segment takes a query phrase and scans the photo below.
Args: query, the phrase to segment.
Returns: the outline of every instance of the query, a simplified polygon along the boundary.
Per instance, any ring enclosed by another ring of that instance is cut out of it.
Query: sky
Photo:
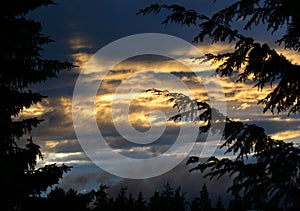
[[[263,107],[256,104],[270,89],[259,91],[250,83],[246,84],[236,83],[234,78],[220,78],[214,74],[215,65],[194,63],[189,57],[201,54],[225,52],[233,48],[232,44],[220,43],[212,45],[209,41],[196,44],[191,42],[197,34],[197,26],[188,27],[176,24],[162,25],[163,19],[168,13],[144,16],[135,14],[141,9],[157,1],[123,1],[119,0],[103,1],[90,0],[56,1],[59,5],[54,5],[31,12],[29,16],[42,22],[44,34],[49,35],[55,42],[44,47],[42,54],[45,58],[54,58],[71,61],[80,67],[67,72],[63,72],[56,78],[41,84],[33,85],[31,88],[49,97],[42,102],[24,111],[19,118],[30,116],[37,116],[45,120],[31,135],[41,147],[44,159],[39,161],[38,166],[52,163],[72,165],[72,170],[63,177],[58,186],[66,189],[73,188],[81,192],[85,192],[98,188],[100,184],[108,184],[112,195],[126,185],[131,193],[136,194],[141,191],[148,197],[155,191],[159,190],[168,182],[175,188],[182,185],[182,190],[188,192],[187,198],[195,196],[205,182],[213,199],[230,197],[224,193],[232,179],[228,177],[218,180],[209,181],[199,172],[189,172],[190,166],[184,165],[189,155],[200,155],[203,159],[209,155],[201,152],[214,153],[214,148],[218,143],[218,138],[207,134],[195,135],[195,124],[189,121],[176,123],[166,120],[178,111],[168,99],[144,91],[152,88],[167,90],[171,93],[183,93],[193,98],[205,101],[209,100],[225,111],[230,118],[252,124],[256,124],[265,128],[266,133],[275,138],[296,142],[300,136],[298,116],[292,115],[288,117],[286,113],[274,114],[269,112],[263,113]],[[285,50],[275,45],[276,36],[264,31],[265,27],[261,25],[246,33],[261,41],[266,42],[284,54],[294,63],[299,63],[300,59],[296,52]],[[199,1],[181,1],[159,1],[159,3],[177,3],[209,15],[229,3],[229,1],[213,3],[209,0]],[[127,46],[124,51],[111,51],[109,49],[122,45]],[[137,55],[143,48],[152,49],[153,53]],[[173,40],[180,39],[182,44],[171,45]],[[220,150],[214,154],[220,157],[224,156]],[[94,125],[101,132],[101,139],[98,131],[94,131]],[[146,33],[160,33],[158,37]],[[132,178],[132,175],[140,175],[140,178]],[[100,139],[106,143],[99,146]],[[155,158],[162,158],[155,163]],[[155,51],[163,54],[155,55]],[[136,40],[141,39],[140,43]]]

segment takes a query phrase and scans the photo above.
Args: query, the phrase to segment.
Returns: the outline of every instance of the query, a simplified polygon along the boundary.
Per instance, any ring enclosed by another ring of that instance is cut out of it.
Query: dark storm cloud
[[[89,191],[93,189],[97,189],[100,185],[101,184],[105,184],[109,185],[114,183],[115,177],[103,171],[92,163],[88,164],[82,165],[74,165],[71,172],[67,173],[63,178],[59,186],[65,189],[74,188],[80,192]]]
[[[50,101],[54,100],[51,98],[67,97],[71,98],[72,97],[74,88],[77,78],[79,74],[79,69],[74,68],[74,69],[67,71],[63,71],[56,76],[58,77],[48,80],[48,81],[33,85],[30,87],[33,91],[34,92],[38,92],[47,97],[47,99],[52,100]]]
[[[300,120],[298,119],[293,120],[295,121],[285,121],[285,118],[283,114],[283,119],[281,120],[277,120],[275,121],[271,119],[269,120],[265,119],[263,120],[251,121],[251,123],[255,124],[264,128],[267,134],[271,134],[289,130],[293,131],[297,131],[299,130]]]
[[[151,64],[155,62],[168,62],[173,60],[173,59],[163,56],[159,55],[149,54],[143,54],[145,55],[140,55],[132,57],[130,57],[130,58],[126,60],[128,61],[129,59],[131,63],[142,63],[140,62],[147,64]]]
[[[112,69],[114,70],[110,70],[108,74],[109,75],[120,75],[130,73],[136,72],[134,70],[128,69]]]
[[[121,150],[120,153],[126,156],[136,158],[146,158],[154,156],[158,154],[159,153],[163,153],[167,150],[173,145],[176,140],[176,136],[178,133],[178,128],[172,127],[171,128],[167,128],[163,135],[156,140],[149,144],[136,144],[128,141],[123,137],[119,135],[117,131],[115,133],[111,132],[109,137],[107,137],[107,134],[102,132],[103,137],[105,138],[107,143],[109,144],[111,148]],[[136,150],[131,150],[133,148]],[[140,148],[141,150],[138,149]]]

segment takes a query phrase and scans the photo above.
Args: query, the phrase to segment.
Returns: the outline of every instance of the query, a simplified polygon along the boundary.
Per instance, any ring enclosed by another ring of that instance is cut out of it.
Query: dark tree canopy
[[[31,130],[40,124],[43,120],[34,117],[21,120],[17,118],[24,108],[28,108],[37,103],[42,101],[44,97],[42,94],[33,92],[30,88],[31,84],[43,82],[48,79],[56,77],[60,70],[69,69],[73,68],[72,64],[68,62],[61,62],[57,60],[51,60],[43,59],[40,54],[43,45],[53,42],[50,38],[41,32],[42,28],[41,23],[35,20],[26,17],[27,13],[42,6],[46,6],[50,4],[55,4],[50,0],[31,0],[27,1],[17,0],[7,1],[0,8],[0,41],[1,45],[0,54],[0,93],[1,97],[0,106],[0,143],[1,187],[1,209],[8,210],[17,210],[22,209],[23,202],[30,196],[38,195],[49,187],[58,182],[64,172],[68,171],[70,168],[64,165],[60,166],[53,164],[36,169],[37,157],[42,158],[39,146],[33,142],[32,138],[28,137],[27,143],[20,143],[20,138],[27,134],[30,134]]]
[[[300,16],[298,10],[298,2],[291,0],[234,0],[231,5],[210,15],[200,14],[194,9],[188,9],[179,5],[154,4],[139,11],[138,14],[146,15],[152,13],[156,14],[166,9],[170,14],[164,19],[163,24],[175,23],[189,26],[194,25],[199,27],[199,32],[194,39],[196,43],[211,39],[212,43],[227,42],[234,44],[234,49],[230,52],[215,54],[208,53],[203,57],[193,58],[197,61],[211,61],[219,64],[216,71],[221,76],[237,76],[237,82],[244,83],[251,80],[255,87],[261,90],[271,86],[272,91],[264,98],[257,101],[265,106],[263,111],[280,112],[288,111],[288,114],[298,114],[300,110],[300,66],[289,61],[286,57],[270,47],[276,45],[298,52],[300,51]],[[236,197],[243,192],[243,206],[256,209],[263,209],[267,207],[281,207],[295,209],[299,208],[300,182],[300,147],[292,143],[287,143],[281,140],[276,140],[266,134],[263,128],[253,125],[231,120],[228,116],[220,119],[225,119],[225,131],[218,131],[218,120],[212,120],[212,114],[222,115],[206,102],[199,102],[177,93],[171,93],[154,89],[149,91],[165,97],[179,109],[178,114],[170,118],[171,121],[180,121],[186,119],[196,119],[191,117],[198,112],[200,123],[200,133],[204,133],[209,130],[222,133],[224,141],[220,148],[227,148],[225,153],[229,157],[221,159],[212,156],[205,162],[199,164],[199,157],[190,157],[187,164],[198,163],[192,170],[209,171],[206,176],[212,178],[219,178],[228,174],[234,177],[233,183],[229,190]],[[245,31],[249,30],[262,23],[271,35],[277,33],[282,37],[272,43],[260,43],[251,37],[243,35]],[[237,22],[244,23],[244,28],[234,28]],[[237,198],[236,203],[230,206],[242,206]],[[191,105],[189,110],[184,109],[187,103]],[[183,100],[184,104],[177,104]]]
[[[300,193],[299,187],[300,161],[300,148],[292,143],[287,143],[281,140],[276,140],[266,134],[263,128],[253,124],[247,124],[240,122],[231,120],[227,117],[220,117],[223,115],[204,102],[195,101],[180,93],[170,93],[165,90],[152,89],[147,91],[160,96],[166,98],[168,102],[174,103],[174,107],[178,108],[178,114],[170,117],[169,121],[184,121],[194,119],[192,116],[198,115],[199,127],[200,133],[205,133],[210,130],[214,133],[222,133],[224,141],[219,148],[221,149],[226,148],[225,155],[234,155],[234,159],[231,157],[220,159],[214,156],[210,157],[206,162],[198,164],[189,171],[198,170],[202,172],[206,171],[205,177],[212,179],[219,178],[225,175],[235,176],[234,177],[232,186],[228,189],[233,195],[237,195],[243,192],[244,198],[248,203],[249,207],[258,208],[267,200],[269,205],[287,203],[291,203],[295,206],[299,206],[298,197]],[[188,159],[187,164],[195,164],[200,162],[200,157],[193,156]],[[219,124],[223,124],[225,118],[225,127],[223,131],[220,130]],[[213,112],[215,117],[221,116],[212,120]]]
[[[268,43],[261,43],[257,42],[251,37],[244,36],[238,29],[233,29],[233,23],[243,20],[244,26],[243,30],[250,30],[256,25],[261,23],[267,25],[267,30],[273,33],[285,31],[280,39],[275,41],[278,45],[282,45],[287,48],[300,52],[300,16],[297,10],[297,1],[293,0],[237,0],[231,5],[213,14],[209,17],[203,14],[199,14],[195,9],[187,9],[179,5],[164,5],[154,4],[144,9],[140,10],[139,14],[159,13],[163,8],[171,12],[163,22],[163,24],[167,24],[171,22],[186,25],[199,25],[199,33],[194,39],[194,43],[203,42],[206,38],[212,40],[212,43],[221,42],[235,43],[235,47],[234,51],[216,55],[212,54],[206,54],[205,59],[215,62],[221,62],[221,65],[217,68],[217,72],[224,76],[229,76],[238,71],[238,82],[245,82],[249,80],[256,82],[255,86],[261,89],[265,87],[276,83],[276,88],[263,99],[259,102],[265,104],[265,111],[270,110],[279,112],[288,110],[292,113],[298,113],[300,110],[300,87],[299,83],[300,79],[299,66],[290,62],[285,56],[276,52],[276,50],[270,48]]]
[[[214,209],[211,206],[211,200],[210,200],[208,191],[206,186],[205,183],[202,187],[201,191],[199,193],[200,196],[195,198],[192,202],[191,205],[191,211],[210,211]]]

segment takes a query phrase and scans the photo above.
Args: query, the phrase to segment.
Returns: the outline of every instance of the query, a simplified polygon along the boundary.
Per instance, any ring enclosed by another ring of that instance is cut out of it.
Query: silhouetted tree
[[[226,209],[225,208],[222,200],[221,197],[219,197],[216,203],[215,211],[225,211]]]
[[[192,202],[191,207],[191,211],[211,211],[212,209],[211,205],[211,201],[209,197],[209,194],[207,189],[206,184],[204,184],[201,189],[200,193],[200,196],[195,198]]]
[[[172,210],[184,210],[186,209],[186,205],[185,198],[186,192],[182,193],[181,192],[181,188],[180,186],[175,190],[174,199],[174,207],[176,207]]]
[[[127,196],[127,189],[129,188],[125,187],[122,187],[120,190],[120,191],[117,195],[115,199],[114,208],[114,210],[120,210],[118,211],[127,210],[129,211],[129,200]]]
[[[107,189],[109,188],[108,186],[101,184],[98,190],[94,192],[93,193],[95,197],[94,206],[93,210],[98,211],[96,210],[107,211],[113,210],[113,199],[108,197]]]
[[[73,68],[73,65],[67,62],[60,62],[56,60],[48,60],[41,58],[40,52],[42,49],[42,45],[53,42],[49,37],[41,33],[41,23],[32,19],[26,18],[26,14],[30,11],[42,6],[46,6],[54,3],[50,0],[31,0],[27,1],[17,0],[3,2],[0,8],[0,41],[1,45],[0,54],[0,93],[1,97],[0,106],[0,156],[1,176],[0,180],[1,200],[1,209],[6,210],[20,210],[27,197],[39,194],[50,186],[58,182],[64,172],[68,171],[69,167],[63,165],[59,167],[54,164],[48,165],[39,169],[35,169],[37,157],[43,158],[39,146],[34,143],[31,137],[27,138],[27,143],[21,143],[17,141],[26,134],[27,134],[43,120],[34,117],[22,120],[17,118],[24,108],[28,108],[42,100],[45,96],[30,90],[29,85],[42,82],[50,78],[56,77],[60,70]]]
[[[203,171],[212,170],[204,177],[218,178],[226,174],[234,175],[233,184],[228,190],[234,195],[238,195],[242,190],[244,194],[243,198],[249,208],[255,208],[260,209],[268,205],[273,206],[275,204],[279,205],[283,201],[293,202],[292,207],[297,207],[297,198],[294,194],[298,195],[297,177],[299,161],[298,152],[299,148],[291,143],[286,143],[282,141],[273,139],[264,133],[264,129],[255,125],[246,124],[226,118],[226,122],[223,134],[225,141],[219,148],[227,147],[225,154],[230,153],[235,153],[236,159],[225,158],[220,160],[214,156],[209,158],[206,162],[197,165],[190,171],[197,170]],[[205,133],[213,126],[212,130],[216,132],[219,130],[218,123],[222,120],[216,119],[214,125],[212,125],[211,115],[214,111],[214,116],[223,115],[204,102],[199,102],[179,93],[170,93],[167,91],[162,91],[153,89],[148,91],[165,97],[177,107],[180,103],[184,108],[188,104],[194,104],[193,110],[186,111],[180,107],[180,113],[169,118],[171,121],[180,121],[187,116],[191,119],[191,113],[200,112],[198,119],[202,120],[204,123],[200,125],[200,132]],[[199,157],[192,156],[188,159],[187,164],[199,162]],[[193,207],[197,207],[194,201]],[[184,103],[179,102],[184,99]],[[251,156],[252,160],[248,160]],[[249,162],[245,163],[246,159]]]
[[[164,187],[164,188],[161,193],[161,207],[162,205],[163,209],[166,209],[171,208],[174,204],[173,205],[174,194],[174,190],[168,182]]]
[[[78,211],[83,211],[88,210],[88,206],[92,199],[92,195],[91,193],[87,193],[85,194],[79,193],[73,189],[69,189],[68,191],[64,191],[64,190],[60,188],[56,188],[52,190],[51,191],[47,196],[48,200],[48,207],[44,206],[44,208],[40,210],[54,210],[63,211],[67,210]]]
[[[283,32],[282,37],[274,43],[292,50],[300,52],[300,15],[296,6],[298,2],[291,0],[235,0],[229,6],[210,15],[200,14],[194,9],[187,9],[179,5],[154,4],[139,11],[139,14],[159,13],[163,9],[171,12],[162,23],[167,24],[172,22],[190,26],[194,25],[199,26],[199,34],[194,38],[194,42],[203,42],[206,38],[211,39],[213,43],[226,41],[235,44],[234,49],[230,52],[218,54],[209,54],[194,59],[204,61],[208,60],[220,64],[216,70],[221,76],[237,76],[237,82],[244,82],[252,81],[256,87],[262,90],[269,86],[273,90],[264,98],[258,101],[265,106],[263,111],[280,112],[288,111],[288,115],[300,113],[300,66],[289,61],[285,56],[270,48],[269,44],[256,42],[252,37],[243,35],[240,31],[249,30],[260,23],[265,25],[270,32],[274,33],[278,31]],[[221,148],[227,147],[226,154],[231,153],[235,154],[235,159],[225,158],[221,160],[215,157],[211,157],[205,163],[201,163],[193,169],[203,171],[207,169],[213,170],[206,175],[212,178],[219,178],[226,174],[234,175],[233,185],[229,189],[235,196],[243,191],[245,201],[252,207],[258,208],[267,202],[292,209],[299,209],[300,181],[300,147],[291,143],[286,143],[281,140],[275,140],[265,134],[264,129],[255,125],[230,120],[225,116],[225,128],[223,133],[224,143]],[[206,103],[189,100],[196,106],[195,110],[202,111],[198,118],[207,124],[200,127],[200,133],[206,132],[210,129],[215,132],[212,127],[211,113],[220,114]],[[191,115],[196,113],[192,110],[175,115],[171,120],[180,121],[183,116]],[[233,24],[237,21],[244,24],[244,29],[235,29]],[[174,103],[179,99],[179,95],[167,93],[168,97],[172,99]],[[187,163],[197,163],[201,160],[197,157],[191,157]],[[250,157],[252,162],[245,162]],[[162,93],[158,89],[153,92]],[[215,121],[213,125],[219,125]]]
[[[152,197],[150,198],[149,207],[151,211],[160,210],[162,210],[161,203],[160,193],[156,191],[155,191]]]
[[[133,210],[140,211],[147,211],[148,209],[146,202],[143,196],[142,192],[139,192],[137,199],[135,201],[135,209]]]
[[[150,199],[149,206],[150,210],[162,210],[160,211],[167,210],[181,211],[185,210],[185,193],[181,193],[181,189],[179,186],[174,192],[174,190],[169,183],[167,183],[161,193],[161,195],[159,192],[155,192],[153,196]]]
[[[87,193],[85,194],[79,193],[73,189],[68,189],[70,190],[66,191],[60,188],[56,187],[56,188],[52,189],[50,193],[45,197],[41,197],[37,196],[28,198],[24,204],[22,210],[26,210],[30,211],[34,210],[53,211],[53,210],[62,211],[69,210],[80,211],[84,211],[89,210],[89,205],[92,199],[93,194],[91,193]]]
[[[209,194],[207,189],[206,184],[204,184],[200,192],[200,204],[201,210],[206,211],[211,210],[211,201],[209,197]]]
[[[195,211],[198,210],[198,205],[199,203],[198,198],[196,198],[192,200],[191,205],[191,211]]]
[[[228,209],[230,211],[239,210],[244,211],[242,210],[246,210],[243,200],[240,196],[241,195],[235,194],[234,193],[234,198],[229,202]]]
[[[133,197],[132,193],[129,193],[128,198],[128,208],[127,209],[131,211],[133,211],[135,208],[135,199]]]

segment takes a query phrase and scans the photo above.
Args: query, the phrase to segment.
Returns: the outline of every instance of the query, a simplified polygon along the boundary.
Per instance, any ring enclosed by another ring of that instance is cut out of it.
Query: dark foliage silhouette
[[[181,193],[181,187],[179,187],[175,190],[173,189],[169,183],[167,183],[161,193],[162,194],[154,194],[154,195],[150,200],[150,205],[149,203],[150,209],[151,210],[167,210],[167,209],[171,210],[175,210],[179,211],[181,210],[185,210],[185,202],[184,204],[185,198],[185,193]],[[156,205],[152,207],[152,203]]]
[[[27,13],[39,7],[54,3],[50,0],[43,0],[27,1],[17,0],[15,1],[8,1],[0,7],[1,44],[0,57],[1,68],[0,73],[0,92],[1,96],[0,107],[0,145],[1,185],[1,209],[6,210],[22,210],[25,202],[31,197],[38,195],[52,185],[57,183],[64,173],[70,169],[66,165],[59,166],[52,164],[36,169],[37,157],[42,158],[39,146],[33,142],[31,137],[27,138],[27,143],[23,143],[19,141],[21,137],[30,133],[32,129],[38,126],[43,121],[35,117],[19,120],[18,116],[24,108],[29,108],[33,105],[41,101],[45,96],[39,93],[35,93],[29,88],[31,84],[39,83],[51,78],[56,77],[60,70],[73,68],[72,64],[68,62],[62,62],[55,60],[49,60],[41,58],[42,45],[53,42],[49,37],[41,33],[41,23],[25,17]]]
[[[167,24],[171,22],[186,25],[199,25],[199,34],[194,38],[194,42],[202,42],[207,38],[212,40],[212,43],[223,42],[235,43],[235,48],[233,52],[215,55],[213,54],[206,54],[204,58],[202,57],[195,59],[205,59],[214,62],[221,62],[221,65],[217,68],[217,72],[222,76],[229,76],[238,71],[238,82],[245,82],[250,79],[255,82],[255,86],[261,89],[276,82],[276,86],[270,94],[260,101],[265,107],[264,111],[270,110],[279,112],[288,110],[292,113],[299,113],[299,81],[300,77],[299,70],[299,65],[291,63],[283,54],[279,54],[266,43],[255,42],[254,38],[245,36],[232,26],[234,22],[239,21],[245,23],[243,30],[251,30],[253,26],[257,25],[260,23],[267,25],[267,31],[271,31],[272,34],[282,29],[286,28],[285,32],[282,36],[276,43],[285,47],[296,51],[300,51],[300,16],[294,6],[298,3],[294,0],[278,0],[273,1],[265,0],[237,0],[231,5],[213,14],[209,17],[203,14],[199,14],[193,9],[187,9],[179,5],[166,5],[154,4],[144,9],[141,9],[138,14],[143,14],[158,13],[164,9],[171,12],[163,22],[163,24]]]
[[[112,207],[113,201],[113,199],[108,197],[107,189],[109,188],[108,186],[104,185],[100,185],[99,189],[98,190],[93,192],[93,194],[95,198],[94,205],[94,209],[92,210],[101,210],[106,211],[113,210],[113,205]]]
[[[188,159],[187,164],[197,164],[189,171],[199,170],[202,172],[206,171],[205,177],[209,177],[210,179],[219,178],[225,175],[234,176],[233,185],[228,189],[234,196],[238,196],[243,191],[243,203],[245,207],[258,209],[269,207],[281,207],[282,203],[294,207],[298,207],[299,185],[299,171],[300,167],[299,156],[300,149],[292,143],[287,143],[281,140],[275,140],[265,134],[264,129],[254,124],[247,124],[240,122],[231,120],[227,117],[221,117],[223,115],[211,107],[206,103],[193,100],[180,93],[170,93],[166,90],[162,91],[156,89],[146,90],[164,98],[169,102],[174,102],[174,107],[178,107],[179,114],[170,117],[168,121],[184,121],[188,120],[199,121],[199,129],[200,133],[206,133],[210,128],[215,133],[222,133],[225,142],[219,148],[227,148],[224,154],[233,154],[236,158],[231,157],[220,159],[214,156],[208,158],[206,162],[199,164],[200,158],[193,156]],[[225,126],[224,131],[220,131],[218,125],[222,123],[221,121],[225,121]],[[211,113],[216,113],[215,117],[220,117],[212,120]],[[179,103],[183,98],[185,103]],[[188,104],[193,104],[193,106],[188,106]],[[196,114],[199,117],[195,118]]]
[[[186,193],[182,192],[180,187],[174,189],[168,182],[161,191],[155,191],[149,200],[145,200],[141,191],[135,198],[131,193],[127,193],[127,187],[121,188],[119,193],[117,194],[115,198],[108,196],[108,189],[110,188],[102,184],[97,191],[91,191],[94,198],[92,205],[90,209],[93,210],[120,210],[143,211],[150,211],[187,210],[221,210],[216,207],[223,206],[221,201],[217,204],[215,209],[211,204],[207,189],[205,185],[201,189],[199,197],[195,198],[192,203],[188,202],[185,197]],[[192,208],[195,200],[197,207]]]
[[[192,202],[191,207],[191,211],[208,211],[212,210],[211,204],[211,200],[210,200],[208,191],[206,185],[204,184],[200,192],[200,196],[195,198]]]
[[[140,211],[148,211],[173,210],[185,210],[187,203],[184,196],[186,194],[181,192],[181,188],[179,186],[175,191],[168,182],[161,192],[154,192],[153,196],[150,198],[148,204],[143,195],[141,191],[135,199],[131,193],[127,193],[127,187],[121,188],[119,193],[117,194],[115,198],[109,197],[107,191],[108,187],[104,185],[100,186],[99,190],[95,191],[91,191],[94,193],[95,201],[93,205],[95,207],[91,210],[117,210]]]
[[[60,188],[56,187],[46,196],[48,197],[38,197],[40,196],[32,197],[28,198],[24,204],[24,210],[36,210],[51,211],[55,210],[60,211],[72,210],[77,211],[85,211],[90,210],[89,205],[94,195],[92,194],[95,192],[90,192],[85,194],[79,193],[73,189],[68,189],[70,190],[66,191]]]
[[[225,211],[226,210],[223,203],[222,199],[219,197],[216,203],[216,207],[215,210],[218,211]]]
[[[221,76],[237,76],[237,83],[253,82],[256,88],[262,90],[268,87],[273,90],[257,103],[264,104],[264,112],[288,112],[288,115],[300,113],[300,88],[299,84],[300,78],[300,66],[291,62],[282,54],[278,53],[275,49],[271,49],[270,44],[257,42],[254,38],[245,36],[241,33],[251,29],[257,25],[262,24],[266,25],[266,30],[272,34],[279,32],[283,34],[275,43],[297,52],[300,52],[300,16],[295,6],[298,2],[291,0],[253,0],[249,1],[243,0],[236,0],[229,6],[210,15],[200,14],[194,9],[187,9],[179,5],[154,4],[139,11],[138,14],[146,15],[152,13],[157,14],[166,9],[170,14],[164,19],[163,24],[175,23],[189,26],[194,25],[199,27],[199,32],[193,41],[197,43],[210,39],[212,43],[221,42],[228,42],[236,45],[231,52],[216,54],[207,53],[204,57],[196,57],[195,61],[209,61],[220,64],[215,71]],[[225,154],[233,154],[235,159],[229,158],[219,159],[215,157],[209,158],[206,162],[198,164],[200,159],[192,156],[186,164],[197,164],[192,170],[211,170],[205,175],[212,179],[221,177],[228,174],[234,177],[233,184],[229,189],[235,197],[236,201],[230,205],[232,210],[241,210],[246,208],[263,209],[272,209],[276,207],[293,210],[299,209],[300,182],[300,148],[295,144],[273,139],[264,133],[264,129],[255,125],[230,120],[228,117],[224,117],[225,121],[225,128],[222,133],[224,141],[220,148],[227,148]],[[212,128],[217,122],[212,123],[212,112],[219,114],[215,109],[210,107],[206,102],[197,102],[192,99],[183,101],[191,104],[189,111],[185,109],[186,105],[181,106],[176,102],[184,98],[179,94],[156,90],[149,90],[155,93],[165,96],[177,107],[179,105],[179,114],[170,118],[170,120],[179,121],[186,119],[196,119],[191,116],[200,111],[198,119],[205,123],[200,126],[200,133],[209,131],[218,132],[218,127]],[[236,21],[245,25],[242,29],[234,28]],[[243,197],[239,201],[239,194],[243,193]]]
[[[236,193],[232,200],[228,202],[224,205],[220,196],[215,203],[211,202],[209,191],[205,185],[203,185],[199,192],[199,196],[197,196],[190,201],[185,198],[186,192],[182,192],[179,186],[176,190],[168,183],[159,191],[155,191],[151,197],[145,200],[141,191],[136,195],[134,195],[129,192],[127,187],[122,187],[119,192],[115,197],[109,196],[108,192],[109,188],[108,186],[102,184],[98,189],[85,193],[79,193],[73,189],[65,190],[57,187],[51,190],[47,197],[43,197],[37,196],[28,198],[28,199],[24,205],[24,210],[39,210],[50,211],[54,210],[63,211],[67,210],[84,211],[116,211],[120,210],[137,211],[167,211],[180,210],[203,211],[240,211],[247,210],[248,205],[248,201]],[[268,205],[264,210],[277,211],[275,210],[281,211],[282,210],[273,205],[272,206]]]

